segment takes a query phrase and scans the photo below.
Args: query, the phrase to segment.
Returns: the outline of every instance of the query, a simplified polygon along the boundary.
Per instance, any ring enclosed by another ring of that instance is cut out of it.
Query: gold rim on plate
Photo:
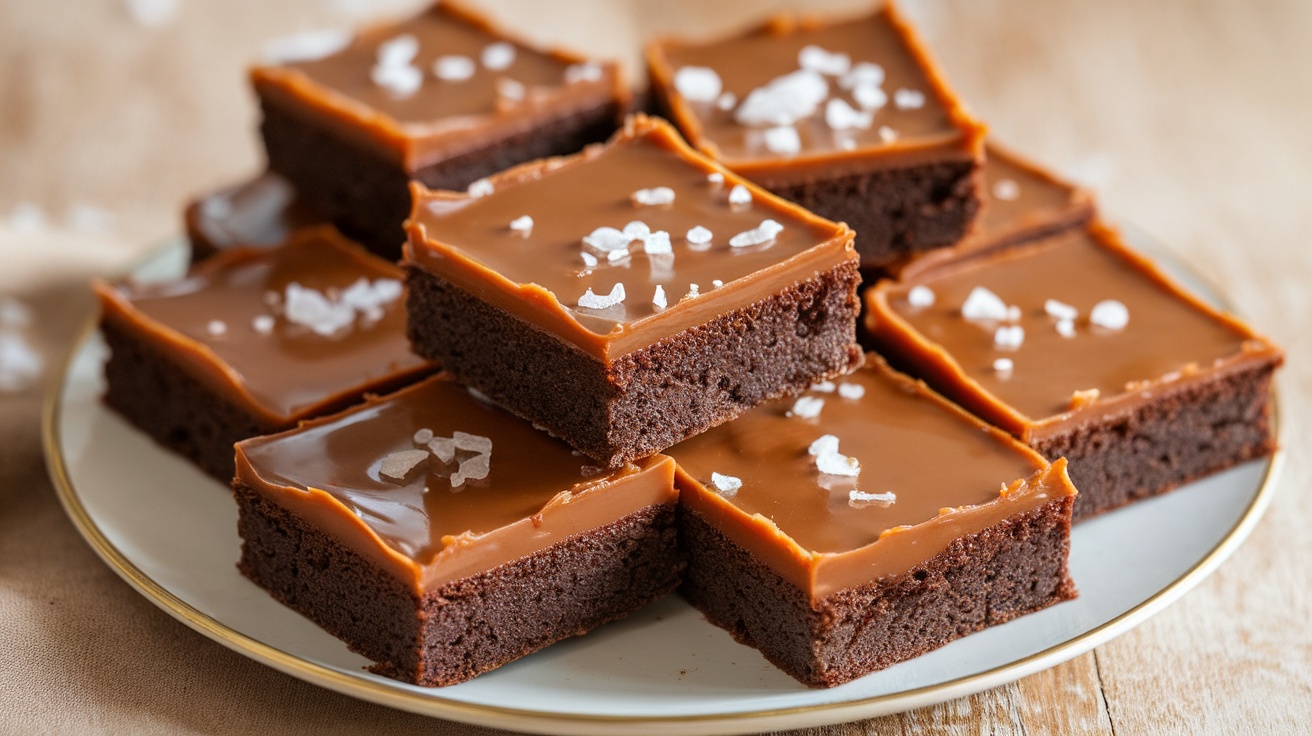
[[[604,733],[621,724],[628,733],[661,732],[678,725],[681,731],[708,734],[742,733],[757,730],[819,726],[909,710],[986,690],[1063,663],[1131,629],[1172,604],[1209,575],[1243,543],[1270,504],[1284,461],[1285,428],[1280,421],[1280,390],[1273,391],[1271,419],[1277,439],[1277,451],[1269,458],[1257,491],[1235,523],[1220,541],[1179,577],[1142,602],[1106,622],[1048,649],[990,669],[928,686],[847,701],[716,714],[678,715],[604,715],[572,714],[461,702],[443,697],[439,691],[421,694],[310,662],[237,631],[187,603],[139,569],[111,543],[84,506],[72,482],[60,442],[61,411],[72,366],[96,328],[94,317],[79,333],[47,393],[43,409],[42,440],[50,477],[62,506],[80,534],[107,565],[147,599],[194,630],[231,649],[292,676],[346,695],[416,713],[479,725],[544,733]],[[1197,281],[1203,278],[1172,257],[1160,252],[1154,253],[1174,275],[1185,273]],[[1230,306],[1213,284],[1203,281],[1212,300],[1228,311]]]

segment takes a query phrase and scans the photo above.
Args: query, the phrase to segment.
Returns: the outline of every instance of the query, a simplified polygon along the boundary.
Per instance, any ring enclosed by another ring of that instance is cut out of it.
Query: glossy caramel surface
[[[894,373],[873,355],[865,366],[822,391],[812,388],[801,400],[823,399],[823,406],[814,419],[797,415],[797,399],[772,402],[668,450],[680,465],[684,502],[721,524],[721,529],[811,593],[841,588],[909,570],[941,551],[948,541],[1001,520],[1021,506],[1027,507],[1073,493],[1066,482],[1044,475],[1049,464],[1002,433],[989,428],[902,375]],[[857,478],[822,473],[808,449],[823,434],[838,437],[838,451],[860,462]],[[713,473],[731,476],[743,482],[735,493],[717,492]],[[892,502],[860,502],[849,495],[854,491],[896,494]],[[854,386],[863,392],[859,399],[843,397]]]
[[[427,363],[411,353],[404,331],[403,297],[384,305],[376,321],[359,316],[348,326],[329,335],[317,334],[305,325],[292,323],[281,314],[273,295],[281,299],[290,283],[322,292],[343,291],[362,278],[371,281],[400,279],[399,269],[350,243],[329,228],[305,231],[282,248],[265,251],[238,249],[227,251],[194,268],[186,277],[163,283],[98,287],[106,319],[122,320],[152,338],[162,351],[217,389],[271,421],[287,421],[311,415],[345,397],[376,385],[383,386],[430,369]],[[257,320],[272,320],[267,333],[256,328]]]
[[[238,479],[361,551],[428,583],[452,579],[476,570],[489,569],[560,541],[569,535],[607,524],[650,504],[673,502],[672,462],[659,456],[609,472],[592,466],[563,443],[477,397],[461,386],[439,375],[351,411],[304,425],[288,433],[241,442],[238,452]],[[451,477],[462,461],[479,453],[460,449],[446,462],[431,452],[402,478],[386,475],[384,465],[392,453],[426,449],[415,437],[420,430],[449,439],[459,431],[490,440],[487,476],[454,486]]]
[[[195,248],[207,254],[237,246],[271,247],[284,243],[297,229],[323,223],[327,220],[312,211],[297,195],[291,184],[275,173],[265,172],[253,179],[212,192],[199,198],[187,207],[186,223]]]
[[[1240,360],[1278,357],[1279,351],[1236,320],[1216,312],[1181,290],[1144,258],[1125,247],[1114,232],[1095,226],[1011,251],[913,275],[898,283],[884,282],[869,294],[867,326],[888,351],[917,361],[919,369],[953,398],[1020,436],[1026,436],[1035,424],[1058,418],[1084,405],[1095,407],[1121,397],[1147,400],[1150,386],[1189,378]],[[1024,330],[1023,343],[1015,349],[995,346],[995,331],[1004,322],[965,319],[960,311],[971,290],[981,285],[1020,310],[1016,324]],[[1103,300],[1115,300],[1127,306],[1129,318],[1123,329],[1110,329],[1089,323],[1092,307]],[[1078,309],[1073,337],[1062,337],[1043,305],[1051,298]],[[924,285],[936,296],[933,306],[916,308],[907,301],[910,289]],[[996,371],[993,362],[1001,357],[1013,361],[1011,371]]]
[[[733,188],[745,182],[688,149],[668,125],[656,119],[637,118],[612,142],[574,157],[526,165],[492,179],[494,191],[483,197],[419,191],[411,220],[410,255],[415,262],[518,315],[540,323],[598,353],[646,344],[754,301],[855,257],[850,231],[751,186],[751,204],[735,205],[728,200]],[[603,226],[620,230],[639,220],[651,230],[669,233],[670,254],[647,254],[640,239],[630,242],[627,258],[611,263],[602,255],[593,267],[583,259],[584,238]],[[769,242],[743,247],[729,245],[734,235],[757,228],[767,218],[783,227]],[[675,198],[667,205],[639,205],[633,201],[635,191],[668,186]],[[626,300],[603,309],[579,305],[588,290],[597,295],[609,294],[622,283]],[[699,246],[689,241],[686,234],[698,226],[712,231],[711,243]],[[527,215],[533,222],[530,232],[511,229],[510,222]],[[663,309],[654,299],[658,286],[667,301]],[[721,184],[707,180],[712,173],[725,178]],[[699,295],[688,296],[695,283]]]

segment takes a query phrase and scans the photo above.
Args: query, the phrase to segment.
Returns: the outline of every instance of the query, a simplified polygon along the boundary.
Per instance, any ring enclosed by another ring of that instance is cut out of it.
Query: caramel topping
[[[341,402],[372,387],[392,385],[432,369],[410,351],[404,332],[404,315],[398,267],[372,256],[327,228],[302,232],[282,248],[271,250],[231,249],[199,265],[183,278],[165,283],[97,287],[107,319],[120,320],[156,338],[160,348],[197,373],[199,377],[272,423],[282,423],[340,407]],[[315,321],[315,306],[337,304],[329,319]],[[359,307],[344,305],[341,297],[355,286]],[[287,301],[293,291],[292,301],[308,300],[299,307]]]
[[[534,121],[559,116],[610,100],[618,104],[628,100],[616,65],[592,62],[569,52],[540,50],[506,37],[485,18],[445,0],[424,13],[405,22],[365,29],[341,50],[327,57],[253,69],[253,80],[263,93],[280,95],[325,112],[397,153],[411,170],[498,137],[533,127]]]
[[[265,172],[254,179],[210,193],[192,203],[185,212],[189,230],[193,237],[203,239],[203,246],[212,252],[238,246],[271,247],[284,243],[297,229],[323,223],[325,219],[312,212],[297,196],[291,185],[280,176],[271,172]]]
[[[986,243],[1011,235],[1022,229],[1060,223],[1091,214],[1092,204],[1088,193],[1013,154],[990,143],[986,147],[987,157],[983,170],[984,177],[981,189],[982,209],[977,229],[969,240]]]
[[[1056,422],[1068,411],[1100,407],[1179,378],[1192,362],[1215,371],[1239,360],[1278,359],[1279,350],[1266,343],[1256,355],[1244,352],[1245,341],[1258,339],[1248,327],[1189,296],[1141,256],[1131,251],[1108,229],[1096,226],[1011,251],[912,275],[901,283],[884,282],[868,296],[867,326],[888,352],[915,362],[934,384],[978,414],[1028,440],[1039,424]],[[997,296],[1008,313],[999,319],[981,312],[973,320],[962,313],[969,296],[982,289]],[[925,286],[937,294],[933,305],[913,308],[908,299],[911,288]],[[1017,343],[1000,344],[996,338],[1000,329],[1018,329],[1023,338]],[[1011,371],[995,371],[994,360],[1005,357],[1012,361]]]
[[[244,441],[238,445],[237,480],[302,516],[423,588],[501,565],[651,505],[674,502],[673,462],[661,455],[611,471],[594,468],[565,445],[498,408],[471,395],[466,388],[438,376],[340,415],[310,422],[291,432]],[[486,473],[456,483],[453,476],[481,456],[486,458]],[[444,449],[442,440],[454,438]]]
[[[893,8],[887,7],[863,18],[827,23],[781,17],[746,35],[701,45],[659,41],[648,48],[648,58],[657,87],[669,97],[674,116],[694,144],[744,174],[749,175],[789,160],[847,156],[859,151],[890,153],[969,138],[972,147],[982,130],[960,107],[912,30]],[[719,82],[720,94],[698,94],[713,88],[698,74]]]
[[[748,184],[687,148],[663,121],[637,117],[608,146],[591,148],[580,155],[525,165],[491,179],[492,193],[480,197],[418,189],[410,226],[410,256],[417,263],[513,313],[536,322],[599,356],[620,355],[764,297],[854,257],[851,230],[817,217]]]
[[[826,592],[911,570],[947,545],[935,532],[914,543],[924,523],[939,520],[940,528],[961,522],[952,518],[970,509],[978,517],[969,524],[979,529],[1017,512],[1017,504],[1038,504],[1074,491],[1054,480],[1034,477],[1048,465],[1038,456],[996,430],[988,428],[871,356],[865,367],[833,384],[814,387],[799,399],[772,402],[670,449],[679,464],[683,501],[705,515],[725,522],[722,530],[769,561],[784,575],[818,598]],[[846,462],[827,466],[823,454],[835,449]],[[1005,487],[1011,503],[1000,503],[999,487]],[[878,544],[891,536],[901,537],[895,544]],[[723,477],[735,479],[726,493]],[[814,411],[797,410],[806,401]]]

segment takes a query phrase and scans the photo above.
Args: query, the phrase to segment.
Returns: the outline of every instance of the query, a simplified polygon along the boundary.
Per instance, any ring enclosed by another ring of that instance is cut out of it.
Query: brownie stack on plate
[[[452,685],[625,615],[676,589],[712,622],[808,686],[834,686],[1076,595],[1067,571],[1071,523],[1271,451],[1269,384],[1281,351],[1238,321],[1197,301],[1096,221],[1091,196],[986,139],[894,5],[839,20],[784,17],[713,42],[654,41],[646,48],[654,106],[674,122],[627,112],[631,94],[615,65],[519,41],[474,12],[447,1],[413,18],[342,36],[302,37],[278,44],[278,58],[253,70],[269,171],[191,203],[185,216],[198,264],[187,278],[161,287],[101,287],[110,346],[108,403],[219,478],[235,476],[243,575],[377,663],[373,671],[420,685]],[[372,369],[321,397],[309,396],[334,362],[321,354],[375,338],[403,301],[409,350],[364,358]],[[329,283],[280,265],[309,248],[326,263],[349,251],[357,268]],[[356,251],[332,226],[403,268],[405,287],[368,269],[398,270]],[[856,340],[863,301],[868,342],[881,354],[863,353]],[[256,357],[257,347],[275,346],[283,362]]]

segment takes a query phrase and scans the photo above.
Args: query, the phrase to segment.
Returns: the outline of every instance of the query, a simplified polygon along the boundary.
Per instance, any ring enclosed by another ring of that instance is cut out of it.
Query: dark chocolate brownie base
[[[904,575],[837,592],[813,605],[809,597],[692,511],[681,509],[680,531],[691,560],[680,593],[712,623],[727,630],[739,642],[756,648],[772,663],[812,688],[835,686],[930,651],[966,635],[1077,596],[1067,571],[1071,499],[1065,497],[956,541],[919,568]]]
[[[370,669],[390,677],[427,686],[457,684],[557,642],[625,616],[676,588],[685,565],[677,543],[676,504],[647,507],[592,531],[578,534],[522,559],[448,584],[421,597],[393,576],[287,510],[246,487],[236,485],[240,535],[243,541],[239,571],[276,598],[344,641],[353,650],[379,663]]]
[[[609,366],[552,335],[413,265],[408,267],[407,328],[416,354],[438,359],[452,375],[604,465],[613,467],[660,451],[734,417],[764,401],[804,389],[820,379],[847,372],[863,359],[855,338],[857,267],[847,262],[773,296],[619,358]]]
[[[269,168],[287,178],[311,207],[331,218],[343,232],[383,257],[398,261],[406,237],[401,224],[410,216],[411,199],[408,187],[411,178],[422,182],[431,189],[463,190],[473,181],[518,164],[544,157],[575,153],[588,144],[606,140],[617,129],[621,108],[615,103],[608,103],[551,121],[542,127],[520,132],[411,173],[373,149],[344,136],[307,113],[266,98],[261,100],[263,116],[261,127]]]
[[[957,161],[878,170],[833,178],[786,184],[761,183],[772,192],[829,219],[844,222],[857,232],[856,247],[861,257],[861,268],[877,268],[930,249],[953,245],[969,233],[981,203],[978,191],[980,177],[978,164],[970,161]]]
[[[1034,449],[1049,458],[1067,457],[1071,480],[1080,492],[1073,514],[1076,522],[1166,491],[1247,460],[1268,455],[1276,449],[1271,426],[1271,383],[1275,364],[1263,364],[1206,382],[1187,385],[1159,396],[1131,412],[1032,443]]]
[[[134,331],[124,330],[114,321],[102,321],[100,328],[111,353],[105,365],[106,389],[104,400],[113,409],[165,447],[187,458],[226,486],[234,476],[234,443],[248,438],[285,430],[295,426],[295,421],[276,424],[266,423],[246,409],[221,395],[174,364],[169,356]],[[423,376],[415,376],[373,387],[372,392],[387,393]],[[361,400],[363,391],[325,408],[323,414],[335,412]]]

